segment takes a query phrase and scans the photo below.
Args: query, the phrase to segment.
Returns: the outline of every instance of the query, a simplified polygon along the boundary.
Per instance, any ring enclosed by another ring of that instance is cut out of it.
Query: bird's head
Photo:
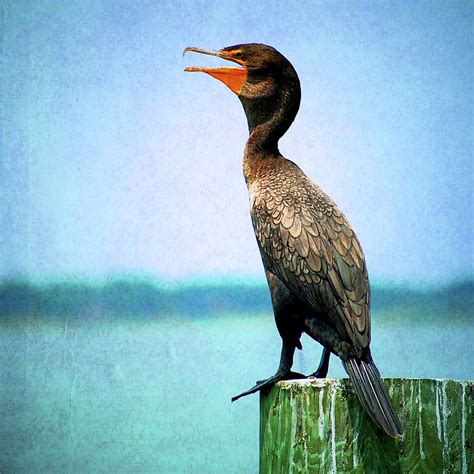
[[[250,43],[227,47],[217,51],[205,50],[188,46],[183,53],[194,52],[218,57],[222,59],[236,63],[238,67],[186,67],[185,72],[204,72],[224,83],[228,88],[238,96],[244,107],[247,116],[250,132],[256,127],[270,120],[285,107],[286,116],[279,119],[283,134],[292,122],[299,107],[300,97],[300,84],[297,74],[290,62],[273,47],[262,44]]]

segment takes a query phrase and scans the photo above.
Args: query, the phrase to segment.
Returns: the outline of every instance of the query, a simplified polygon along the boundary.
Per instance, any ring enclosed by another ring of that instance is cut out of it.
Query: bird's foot
[[[330,353],[329,349],[325,348],[324,348],[321,359],[320,363],[317,370],[313,373],[308,376],[308,378],[326,378],[327,376],[328,371],[329,367],[329,361],[331,353]]]
[[[290,371],[284,372],[278,372],[274,375],[265,380],[257,381],[256,385],[250,389],[232,398],[232,403],[240,398],[251,394],[266,388],[269,388],[277,382],[282,380],[303,379],[307,377],[303,374],[299,373]]]
[[[327,376],[328,371],[326,370],[322,370],[318,369],[318,370],[311,374],[306,377],[309,378],[326,378]]]

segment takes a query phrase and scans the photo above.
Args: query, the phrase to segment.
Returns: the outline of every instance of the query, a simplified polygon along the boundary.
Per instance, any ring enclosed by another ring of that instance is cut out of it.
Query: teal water
[[[231,405],[230,397],[250,387],[258,379],[273,374],[278,361],[280,340],[269,313],[249,316],[222,314],[204,318],[180,318],[153,320],[84,321],[65,317],[50,321],[31,318],[4,318],[1,323],[0,380],[0,472],[29,473],[59,472],[80,473],[110,472],[167,473],[258,473],[258,396],[249,396]],[[471,315],[464,310],[435,314],[432,309],[417,306],[380,311],[373,318],[373,355],[382,374],[388,377],[425,377],[473,379],[472,350],[474,331]],[[320,352],[319,345],[306,338],[303,342],[304,350],[297,353],[295,360],[296,370],[308,373],[316,368]],[[332,359],[329,376],[336,378],[344,376],[340,361]]]

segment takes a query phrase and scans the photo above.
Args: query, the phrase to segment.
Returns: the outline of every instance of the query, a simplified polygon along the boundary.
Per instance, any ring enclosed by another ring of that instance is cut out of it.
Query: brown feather
[[[300,170],[290,162],[281,159],[272,163],[271,176],[260,180],[258,190],[264,198],[257,207],[258,199],[254,199],[254,204],[251,210],[255,231],[266,269],[272,272],[290,289],[294,291],[318,312],[323,311],[329,323],[337,329],[343,339],[351,341],[357,353],[370,342],[370,324],[368,307],[369,295],[367,271],[362,251],[355,235],[346,219],[324,192],[308,180]],[[298,182],[298,187],[290,186],[292,182]],[[264,174],[265,169],[263,164],[259,172]]]

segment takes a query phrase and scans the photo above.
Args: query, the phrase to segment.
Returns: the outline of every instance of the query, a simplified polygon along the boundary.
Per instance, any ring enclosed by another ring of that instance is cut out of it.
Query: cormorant
[[[323,353],[319,367],[313,376],[326,378],[331,352],[341,358],[343,365],[351,380],[361,403],[374,422],[392,437],[402,436],[402,426],[392,407],[370,352],[370,288],[364,255],[358,239],[346,218],[327,194],[311,181],[296,164],[280,155],[277,143],[291,125],[299,109],[301,95],[299,78],[291,63],[272,46],[252,43],[235,45],[218,51],[210,51],[192,47],[185,48],[184,53],[191,51],[214,56],[237,63],[239,67],[203,68],[190,66],[184,70],[190,72],[199,71],[207,73],[227,85],[240,99],[247,117],[249,134],[244,153],[243,170],[250,197],[250,212],[270,291],[276,324],[282,340],[281,360],[276,373],[232,400],[256,392],[280,380],[305,377],[291,370],[295,348],[301,349],[300,336],[304,332],[324,346]]]

